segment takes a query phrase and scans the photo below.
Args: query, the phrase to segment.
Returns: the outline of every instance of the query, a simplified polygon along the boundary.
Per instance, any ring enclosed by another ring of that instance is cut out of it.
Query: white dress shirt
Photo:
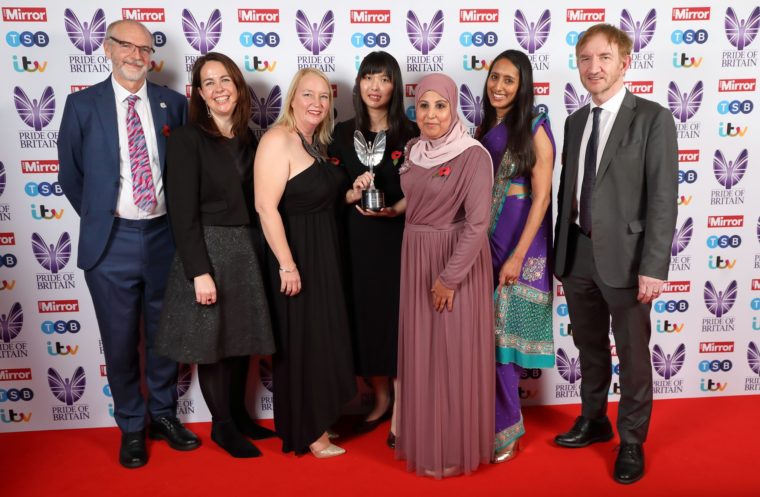
[[[578,169],[577,180],[575,190],[575,201],[574,205],[579,206],[581,187],[584,176],[586,150],[593,126],[593,114],[592,110],[596,107],[602,108],[599,118],[599,128],[598,145],[596,157],[596,167],[597,171],[602,157],[605,146],[617,115],[624,99],[626,90],[624,85],[617,93],[601,105],[598,106],[591,102],[587,120],[582,137],[578,162]],[[577,211],[576,216],[572,221],[577,222]]]
[[[120,185],[115,215],[121,218],[138,220],[158,217],[166,214],[166,210],[162,177],[155,130],[149,101],[147,93],[147,86],[145,83],[135,94],[140,98],[135,103],[135,109],[140,119],[145,137],[156,196],[157,205],[152,212],[147,212],[138,208],[135,204],[133,194],[133,187],[127,128],[126,124],[128,104],[127,98],[133,94],[124,88],[112,77],[112,83],[115,95],[118,127],[120,163]]]

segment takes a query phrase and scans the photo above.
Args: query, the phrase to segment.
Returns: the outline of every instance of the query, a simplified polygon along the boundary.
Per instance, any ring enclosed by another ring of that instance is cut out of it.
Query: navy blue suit
[[[67,97],[58,138],[59,181],[67,198],[80,217],[80,228],[77,265],[84,271],[94,306],[103,343],[109,382],[114,401],[114,416],[119,427],[127,433],[142,430],[145,422],[146,404],[140,390],[139,348],[140,338],[140,316],[144,318],[146,379],[148,394],[147,410],[152,418],[175,415],[177,364],[152,353],[153,338],[158,325],[166,280],[175,248],[165,215],[156,219],[131,221],[115,217],[120,184],[120,155],[116,103],[111,77],[102,82]],[[187,114],[187,102],[185,97],[175,91],[147,82],[147,92],[151,110],[162,174],[165,170],[166,126],[171,130],[184,125]]]

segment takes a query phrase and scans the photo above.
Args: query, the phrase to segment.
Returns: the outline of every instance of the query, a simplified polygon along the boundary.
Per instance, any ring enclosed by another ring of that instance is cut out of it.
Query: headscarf
[[[458,95],[456,84],[451,78],[443,74],[435,73],[424,77],[417,85],[415,92],[415,108],[425,92],[433,90],[449,102],[451,117],[450,127],[445,134],[436,139],[428,139],[423,134],[417,142],[412,145],[409,154],[410,161],[416,165],[428,169],[438,166],[456,157],[470,147],[475,146],[483,147],[478,141],[470,137],[466,128],[459,119],[457,108]]]

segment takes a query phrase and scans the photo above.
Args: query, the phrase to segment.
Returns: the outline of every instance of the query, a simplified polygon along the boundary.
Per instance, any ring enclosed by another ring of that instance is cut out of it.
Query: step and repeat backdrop
[[[353,80],[363,55],[380,48],[393,54],[403,70],[407,113],[412,118],[415,83],[428,72],[446,72],[458,82],[461,118],[474,130],[482,118],[483,83],[491,60],[505,48],[525,50],[533,64],[537,107],[548,112],[561,151],[565,117],[590,101],[577,76],[574,46],[583,30],[596,22],[609,22],[627,31],[635,42],[626,84],[631,92],[656,101],[671,109],[679,137],[679,216],[671,250],[670,282],[651,312],[655,397],[670,398],[757,394],[760,390],[760,179],[760,126],[756,117],[760,8],[755,1],[576,1],[546,8],[530,2],[446,1],[417,6],[403,2],[329,0],[324,2],[257,2],[261,9],[232,1],[215,4],[197,0],[153,2],[123,1],[31,2],[3,0],[0,59],[3,69],[0,93],[0,431],[77,428],[113,425],[113,407],[96,319],[82,273],[75,267],[78,220],[57,182],[56,137],[66,96],[109,77],[110,65],[102,49],[106,24],[119,19],[140,20],[152,31],[156,50],[148,79],[189,95],[189,74],[195,58],[209,51],[221,51],[236,60],[245,76],[255,103],[250,126],[262,133],[278,116],[291,77],[301,67],[318,67],[332,81],[338,121],[350,118]],[[579,403],[580,370],[561,284],[553,292],[557,369],[525,371],[520,393],[526,404]],[[178,415],[185,421],[210,420],[191,366],[180,368]],[[259,417],[272,417],[271,373],[267,358],[253,358],[249,404]],[[620,395],[619,370],[613,344],[613,379],[609,394],[612,402]],[[366,391],[352,406],[358,410],[371,399]],[[555,180],[561,166],[555,161]]]

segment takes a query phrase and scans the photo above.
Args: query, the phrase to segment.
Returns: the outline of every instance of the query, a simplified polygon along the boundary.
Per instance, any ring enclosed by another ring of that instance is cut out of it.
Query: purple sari
[[[554,366],[552,319],[552,273],[550,269],[551,245],[551,208],[550,206],[526,254],[518,280],[514,285],[506,285],[494,293],[496,320],[495,332],[496,346],[496,429],[495,452],[501,450],[524,433],[518,389],[522,368],[541,368]],[[508,137],[506,126],[501,123],[489,131],[482,139],[482,143],[491,155],[494,166],[494,181],[489,234],[495,285],[498,286],[498,272],[516,247],[525,225],[532,203],[530,177],[510,177],[514,167],[506,150]],[[534,136],[539,126],[544,129],[556,151],[547,115],[541,114],[533,120],[532,127]],[[511,184],[526,186],[528,193],[507,196]]]

